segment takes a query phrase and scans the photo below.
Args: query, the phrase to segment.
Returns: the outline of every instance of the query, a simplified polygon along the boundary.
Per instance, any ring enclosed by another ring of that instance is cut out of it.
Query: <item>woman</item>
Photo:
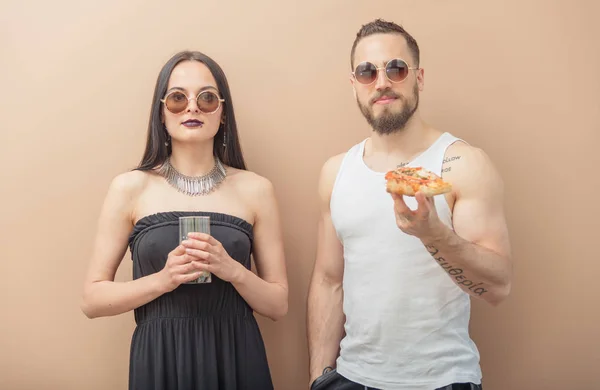
[[[146,390],[207,389],[273,389],[263,342],[253,311],[277,321],[287,313],[288,291],[280,221],[273,188],[269,181],[246,170],[239,142],[232,100],[226,77],[218,64],[202,53],[185,51],[177,54],[164,65],[157,79],[151,110],[146,148],[139,168],[115,177],[111,183],[101,212],[96,240],[84,291],[82,309],[89,318],[112,316],[134,310],[137,325],[131,342],[129,388]],[[192,234],[179,245],[178,217],[191,215],[210,216],[212,235]],[[133,258],[133,280],[121,283],[113,281],[116,271],[128,247]],[[212,283],[191,284],[204,270],[212,274]],[[250,254],[255,260],[257,275],[250,271]]]

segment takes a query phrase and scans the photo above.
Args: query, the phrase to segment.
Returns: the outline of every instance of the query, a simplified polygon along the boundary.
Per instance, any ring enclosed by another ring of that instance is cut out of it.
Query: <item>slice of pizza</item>
[[[418,192],[422,193],[426,196],[434,196],[450,192],[453,186],[437,175],[421,167],[402,167],[390,171],[386,173],[385,178],[387,182],[386,187],[387,192],[400,195],[413,196]]]

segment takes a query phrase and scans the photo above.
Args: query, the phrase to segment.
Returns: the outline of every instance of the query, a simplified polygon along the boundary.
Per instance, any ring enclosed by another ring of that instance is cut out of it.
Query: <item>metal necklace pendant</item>
[[[195,196],[206,195],[213,191],[222,183],[226,176],[226,171],[219,158],[215,156],[215,165],[212,170],[205,175],[192,177],[184,175],[177,171],[171,164],[169,157],[158,171],[159,174],[165,178],[168,183],[180,192],[190,196]]]

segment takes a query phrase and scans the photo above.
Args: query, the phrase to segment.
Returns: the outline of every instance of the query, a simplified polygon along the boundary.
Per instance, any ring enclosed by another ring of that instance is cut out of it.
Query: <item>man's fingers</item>
[[[392,197],[394,201],[394,207],[397,212],[400,213],[406,214],[412,212],[412,211],[405,203],[402,195],[392,194]]]
[[[430,207],[430,204],[427,198],[423,193],[419,192],[417,192],[415,196],[418,206],[417,212],[418,211],[428,211]]]
[[[426,217],[428,216],[431,211],[435,209],[435,205],[433,196],[425,196],[423,193],[419,192],[415,195],[418,205],[417,213],[418,213]]]
[[[396,220],[398,227],[403,226],[410,222],[407,218],[400,214],[396,214]]]
[[[401,221],[405,223],[411,220],[415,212],[408,207],[404,201],[403,196],[394,194],[392,194],[394,201],[394,209],[396,213],[397,221]]]

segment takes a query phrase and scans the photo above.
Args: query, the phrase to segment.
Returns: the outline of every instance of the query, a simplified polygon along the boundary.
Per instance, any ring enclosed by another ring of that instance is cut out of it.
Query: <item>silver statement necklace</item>
[[[168,157],[165,162],[159,170],[158,173],[165,178],[168,183],[180,192],[190,196],[206,195],[214,190],[222,183],[226,176],[226,171],[219,158],[215,156],[215,165],[211,171],[202,176],[197,176],[193,177],[184,175],[177,171],[171,164]]]

